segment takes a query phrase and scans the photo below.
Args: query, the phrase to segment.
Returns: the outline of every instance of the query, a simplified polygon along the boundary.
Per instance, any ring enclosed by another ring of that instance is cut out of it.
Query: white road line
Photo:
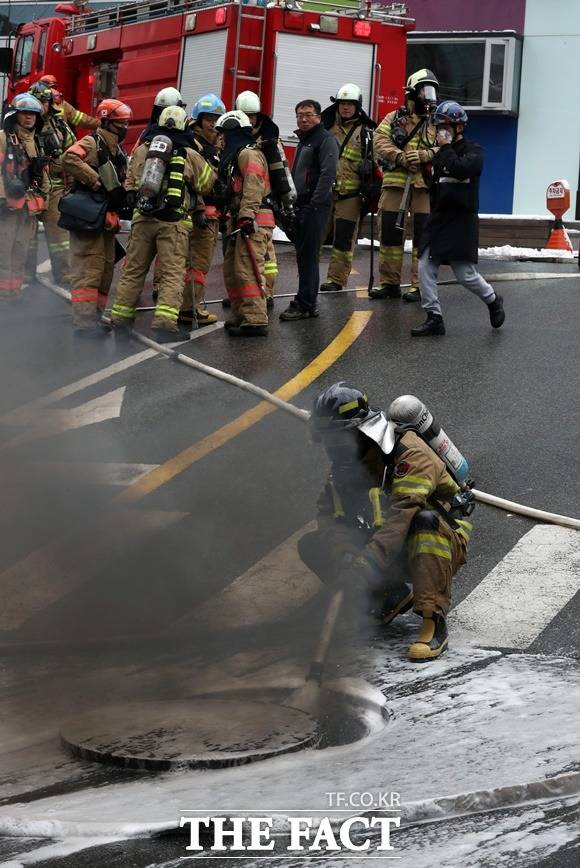
[[[574,530],[546,525],[537,525],[524,536],[487,576],[449,615],[450,629],[454,644],[475,644],[479,646],[509,648],[524,650],[531,644],[580,589],[580,533]]]

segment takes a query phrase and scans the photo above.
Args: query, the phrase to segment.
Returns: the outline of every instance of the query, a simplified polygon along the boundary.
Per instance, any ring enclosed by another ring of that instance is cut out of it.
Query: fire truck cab
[[[4,71],[9,73],[8,98],[26,89],[46,72],[55,75],[65,99],[90,115],[103,97],[115,96],[132,106],[134,118],[127,144],[131,144],[149,118],[155,93],[164,86],[177,86],[190,108],[202,93],[217,93],[229,109],[242,89],[258,92],[263,110],[277,119],[284,142],[291,146],[296,142],[294,105],[306,96],[327,105],[330,97],[347,80],[362,87],[366,112],[379,119],[402,102],[405,76],[406,33],[415,26],[402,3],[386,5],[384,0],[352,0],[353,5],[309,0],[253,0],[253,4],[236,0],[150,0],[91,10],[81,1],[56,6],[54,17],[19,25],[13,50],[3,54]]]

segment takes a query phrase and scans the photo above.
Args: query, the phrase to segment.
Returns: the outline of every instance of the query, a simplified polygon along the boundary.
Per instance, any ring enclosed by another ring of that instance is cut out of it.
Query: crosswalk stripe
[[[546,525],[537,525],[520,539],[512,549],[459,605],[449,615],[450,630],[454,644],[475,644],[486,647],[509,648],[523,650],[528,648],[564,606],[568,604],[580,588],[580,533],[574,530]]]

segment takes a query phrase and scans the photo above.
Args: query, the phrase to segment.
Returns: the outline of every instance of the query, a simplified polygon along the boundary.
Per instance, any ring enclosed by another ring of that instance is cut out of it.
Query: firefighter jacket
[[[374,135],[374,149],[375,157],[381,161],[384,171],[382,187],[404,188],[409,172],[405,165],[404,153],[411,150],[417,150],[421,161],[421,167],[412,173],[412,186],[419,189],[429,187],[422,168],[431,162],[436,152],[436,131],[434,126],[429,122],[427,117],[421,117],[412,112],[405,117],[397,124],[397,111],[388,114],[378,126]],[[408,135],[417,127],[411,138],[402,151],[393,141],[392,136],[395,125],[401,126]]]
[[[100,127],[100,121],[96,118],[92,117],[77,109],[65,100],[62,100],[58,107],[62,112],[66,123],[74,127],[80,127],[93,130]]]
[[[215,175],[217,181],[217,172],[219,171],[220,149],[217,143],[220,139],[215,132],[210,139],[198,124],[194,124],[191,128],[194,138],[195,147]],[[221,207],[223,204],[223,195],[220,198],[218,186],[214,181],[214,186],[202,197],[198,197],[198,207],[191,210],[200,210],[203,208],[206,218],[213,219],[219,219]]]
[[[86,187],[93,188],[96,182],[101,180],[98,171],[99,167],[109,160],[113,163],[120,185],[117,189],[107,193],[108,211],[119,214],[122,210],[125,196],[124,185],[127,169],[127,157],[116,136],[107,130],[100,128],[94,132],[85,136],[74,144],[62,155],[62,170],[77,183]]]
[[[250,218],[256,221],[258,226],[274,228],[275,223],[273,213],[268,201],[271,190],[267,160],[257,145],[247,145],[239,151],[236,157],[231,161],[228,173],[230,190],[229,209],[230,215],[234,221],[243,218]]]
[[[435,511],[453,528],[466,548],[470,536],[471,522],[450,516],[450,504],[459,487],[448,472],[444,463],[426,443],[414,432],[406,432],[398,441],[392,454],[387,456],[373,443],[357,466],[350,465],[346,468],[333,468],[318,502],[318,528],[338,563],[345,552],[363,554],[379,571],[384,572],[403,550],[414,516],[421,510],[427,509]],[[352,528],[367,530],[368,540],[364,550],[353,552]]]
[[[45,155],[49,160],[48,168],[51,190],[62,189],[65,185],[62,167],[62,154],[75,143],[76,137],[71,128],[67,123],[62,108],[51,108],[44,118],[43,126],[40,133],[40,137]]]
[[[8,130],[0,130],[0,201],[6,201],[10,208],[19,209],[25,207],[31,212],[35,213],[44,209],[49,189],[49,183],[45,162],[42,155],[38,136],[35,130],[28,130],[13,122]],[[11,181],[22,182],[17,186],[26,188],[24,195],[11,195]]]
[[[199,153],[188,147],[176,146],[167,165],[162,195],[164,206],[148,215],[136,210],[133,214],[133,221],[138,222],[143,220],[158,219],[164,222],[183,222],[191,229],[192,223],[188,213],[197,201],[198,194],[202,196],[210,191],[217,175]],[[143,143],[137,147],[131,156],[126,186],[128,190],[138,191],[149,149],[149,143]]]

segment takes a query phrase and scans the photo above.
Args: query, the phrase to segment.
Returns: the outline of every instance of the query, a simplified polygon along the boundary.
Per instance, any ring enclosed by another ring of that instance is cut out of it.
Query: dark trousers
[[[320,279],[319,270],[320,248],[324,240],[330,212],[330,202],[327,207],[320,208],[314,211],[307,207],[300,210],[299,215],[295,243],[296,256],[299,278],[299,286],[295,301],[302,309],[312,311],[316,306]]]

